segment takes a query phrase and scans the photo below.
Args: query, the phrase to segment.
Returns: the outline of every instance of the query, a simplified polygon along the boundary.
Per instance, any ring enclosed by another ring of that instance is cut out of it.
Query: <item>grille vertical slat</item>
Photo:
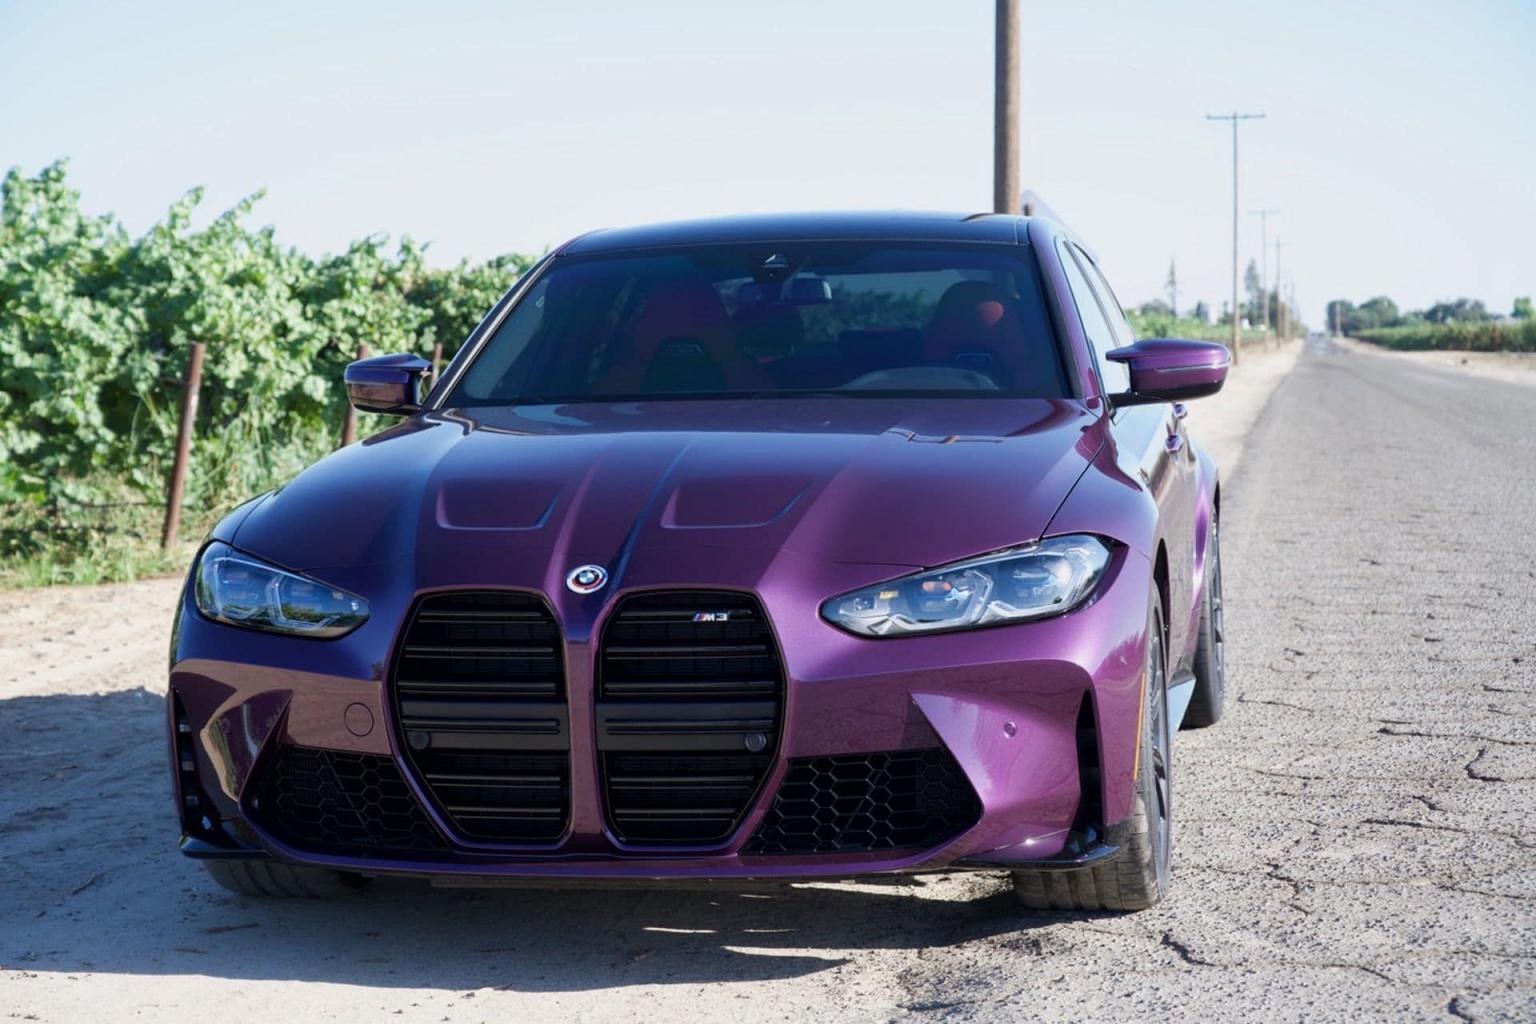
[[[733,592],[671,591],[627,596],[612,613],[602,633],[598,662],[596,711],[603,791],[610,826],[624,842],[694,845],[721,843],[736,830],[771,768],[783,717],[783,671],[777,645],[761,606],[754,597]]]
[[[557,839],[567,828],[570,812],[569,729],[559,628],[541,599],[529,594],[487,591],[438,594],[422,598],[413,610],[391,680],[401,744],[412,767],[441,812],[463,836],[477,841],[543,844]]]

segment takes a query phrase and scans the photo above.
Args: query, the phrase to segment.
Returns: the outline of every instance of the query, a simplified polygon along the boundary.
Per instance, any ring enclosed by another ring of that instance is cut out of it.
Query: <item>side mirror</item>
[[[391,354],[357,360],[347,366],[344,377],[349,402],[357,411],[404,416],[418,411],[421,403],[420,388],[421,377],[432,367],[428,361],[418,356],[407,354]]]
[[[1215,394],[1223,386],[1230,363],[1230,351],[1221,343],[1178,339],[1146,339],[1106,353],[1106,358],[1127,365],[1130,381],[1130,391],[1109,397],[1115,406],[1178,402]]]

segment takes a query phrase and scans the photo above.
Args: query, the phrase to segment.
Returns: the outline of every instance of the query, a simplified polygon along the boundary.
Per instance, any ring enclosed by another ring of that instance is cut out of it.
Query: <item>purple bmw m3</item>
[[[1220,344],[1135,339],[1092,255],[1068,231],[1047,219],[992,215],[854,214],[737,218],[588,233],[550,254],[497,303],[424,398],[425,361],[407,354],[360,360],[345,373],[351,403],[400,421],[233,511],[212,532],[190,572],[173,633],[168,706],[182,849],[225,886],[250,895],[327,895],[391,874],[462,886],[570,881],[793,880],[957,870],[1008,872],[1027,907],[1135,910],[1157,902],[1170,880],[1173,731],[1220,718],[1224,673],[1217,468],[1186,433],[1183,402],[1220,389],[1229,360]]]

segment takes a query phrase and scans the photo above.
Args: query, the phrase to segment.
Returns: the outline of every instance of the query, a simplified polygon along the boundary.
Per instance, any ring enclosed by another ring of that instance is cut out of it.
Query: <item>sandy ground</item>
[[[891,885],[802,886],[768,893],[444,892],[387,884],[344,906],[246,901],[217,889],[175,852],[160,698],[176,580],[0,594],[0,845],[9,874],[0,892],[0,1010],[19,1020],[115,1022],[146,1019],[486,1021],[626,1020],[845,1021],[1195,1017],[1304,1019],[1536,1019],[1536,648],[1528,617],[1536,592],[1536,551],[1518,510],[1533,508],[1533,441],[1493,446],[1493,423],[1452,414],[1474,397],[1457,376],[1325,347],[1300,357],[1298,346],[1247,358],[1222,396],[1194,405],[1190,424],[1224,462],[1232,667],[1227,718],[1216,728],[1178,737],[1175,890],[1162,907],[1133,917],[1022,914],[999,876],[955,875]],[[1440,444],[1412,445],[1419,424],[1435,424]],[[1495,465],[1523,469],[1526,483],[1500,483]],[[1509,387],[1501,395],[1531,411],[1536,395]]]
[[[1240,363],[1229,371],[1228,381],[1217,395],[1189,403],[1188,429],[1217,462],[1223,480],[1232,480],[1242,459],[1246,439],[1274,389],[1295,365],[1303,347],[1303,342],[1295,340],[1266,349],[1248,348],[1243,351]]]
[[[1417,365],[1451,371],[1502,382],[1536,386],[1536,353],[1453,351],[1436,351],[1402,352],[1383,348],[1351,339],[1334,339],[1336,343],[1356,353],[1403,360]]]

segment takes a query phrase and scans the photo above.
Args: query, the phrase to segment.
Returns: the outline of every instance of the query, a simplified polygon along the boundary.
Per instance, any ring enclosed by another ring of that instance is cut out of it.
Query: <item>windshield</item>
[[[447,398],[448,406],[786,396],[809,393],[861,396],[1066,398],[1066,378],[1028,249],[852,243],[786,243],[691,247],[641,253],[557,258],[506,316]]]

